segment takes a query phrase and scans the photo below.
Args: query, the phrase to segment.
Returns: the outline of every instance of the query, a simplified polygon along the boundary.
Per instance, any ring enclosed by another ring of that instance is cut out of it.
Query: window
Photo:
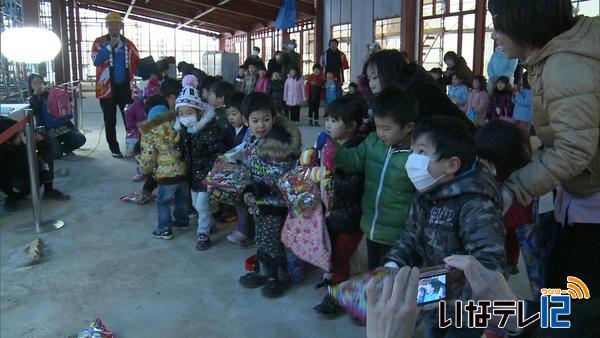
[[[573,5],[574,9],[574,15],[582,15],[590,17],[596,17],[600,15],[600,3],[596,0],[572,0]]]
[[[332,33],[331,35],[333,39],[337,39],[339,42],[338,49],[346,55],[349,65],[351,64],[351,24],[332,25]],[[344,89],[347,89],[348,84],[351,82],[350,69],[346,69],[348,70],[344,70]]]
[[[380,42],[382,49],[400,49],[401,43],[401,21],[400,17],[396,17],[398,18],[393,18],[377,20],[375,22],[375,41]]]

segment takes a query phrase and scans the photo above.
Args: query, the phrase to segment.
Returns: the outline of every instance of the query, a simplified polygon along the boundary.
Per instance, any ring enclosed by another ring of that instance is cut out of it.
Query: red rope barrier
[[[0,134],[0,144],[2,144],[9,139],[15,134],[19,131],[24,128],[27,122],[27,116],[25,116],[19,121]]]

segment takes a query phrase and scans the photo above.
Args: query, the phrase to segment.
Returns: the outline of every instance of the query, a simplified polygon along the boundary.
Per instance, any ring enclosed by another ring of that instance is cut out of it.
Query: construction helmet
[[[113,12],[109,12],[111,13],[108,13],[105,19],[106,22],[116,22],[121,23],[122,21],[121,16],[119,13]]]

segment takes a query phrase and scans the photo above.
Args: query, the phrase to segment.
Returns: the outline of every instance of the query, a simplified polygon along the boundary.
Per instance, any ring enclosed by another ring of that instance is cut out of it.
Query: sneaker
[[[152,233],[153,237],[159,239],[169,240],[173,238],[173,234],[171,229],[169,229],[162,232],[159,232],[156,230]]]
[[[17,210],[18,206],[18,200],[15,198],[11,196],[7,196],[5,199],[4,204],[4,211],[7,212],[13,212]]]
[[[316,312],[320,314],[325,316],[330,317],[336,316],[342,314],[343,312],[342,308],[340,307],[332,296],[328,294],[323,298],[322,302],[313,308]]]
[[[244,238],[246,239],[241,240],[238,244],[239,247],[245,248],[251,246],[255,244],[254,240],[249,238]]]
[[[257,288],[262,286],[265,285],[267,278],[266,276],[258,272],[249,272],[239,278],[239,282],[242,286],[246,288],[251,289]]]
[[[236,230],[228,235],[227,238],[228,241],[234,244],[239,244],[240,242],[241,241],[247,238],[244,234]]]
[[[199,234],[198,237],[196,245],[196,250],[200,251],[204,251],[208,249],[210,246],[210,236],[206,234]]]
[[[63,193],[57,189],[54,189],[50,191],[44,191],[43,196],[44,199],[48,199],[52,200],[63,201],[69,200],[71,197],[68,195]]]
[[[177,224],[179,223],[174,223],[172,227],[173,230],[186,230],[190,229],[190,225],[189,223],[185,223]]]
[[[134,182],[138,182],[142,181],[146,179],[146,176],[142,174],[138,173],[139,174],[134,175],[131,180]]]
[[[264,297],[271,298],[277,298],[283,295],[284,292],[286,288],[286,285],[281,281],[277,278],[269,278],[265,283],[261,290],[261,292]]]
[[[118,153],[112,153],[112,157],[115,158],[123,158],[123,154],[120,152],[116,152]]]

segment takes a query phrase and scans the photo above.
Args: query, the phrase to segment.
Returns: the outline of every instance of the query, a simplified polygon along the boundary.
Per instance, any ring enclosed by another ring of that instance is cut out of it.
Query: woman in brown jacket
[[[562,226],[548,269],[548,278],[546,287],[565,288],[567,275],[578,277],[586,283],[591,293],[600,292],[600,253],[598,249],[600,241],[600,163],[599,146],[600,110],[600,18],[574,17],[570,0],[489,0],[489,7],[494,23],[494,39],[509,58],[519,58],[529,72],[529,81],[533,92],[532,109],[532,120],[537,135],[545,147],[535,154],[531,163],[512,174],[505,183],[503,193],[505,211],[514,202],[524,206],[530,203],[533,198],[557,189],[555,204],[555,218]],[[594,300],[573,303],[572,332],[585,334],[585,319],[576,320],[574,314],[578,313],[584,316],[595,316],[594,322],[598,323],[600,315],[598,311],[584,311],[580,306],[590,306]]]

